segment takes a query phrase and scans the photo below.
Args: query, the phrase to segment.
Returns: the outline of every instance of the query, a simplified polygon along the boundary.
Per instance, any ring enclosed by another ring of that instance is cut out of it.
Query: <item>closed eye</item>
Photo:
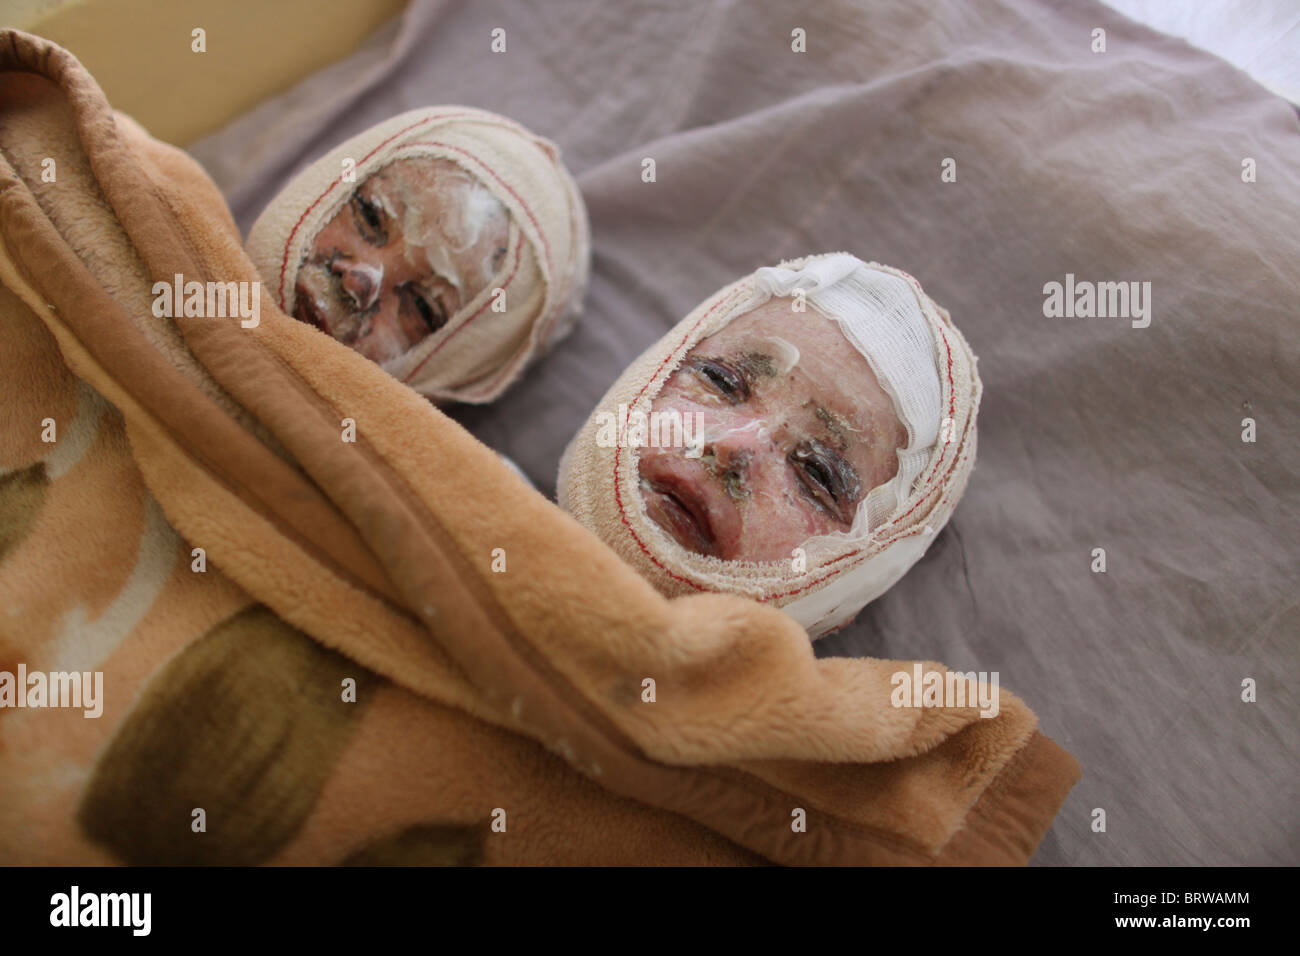
[[[861,484],[855,471],[841,456],[816,440],[808,440],[797,446],[788,457],[804,492],[824,511],[846,525],[852,524],[861,491]]]
[[[430,333],[435,332],[446,324],[448,320],[447,312],[440,299],[436,297],[429,297],[408,285],[405,289],[406,294],[415,310],[422,320]]]
[[[357,191],[353,195],[350,203],[354,222],[363,239],[374,246],[384,246],[387,242],[387,217],[382,206]]]
[[[749,387],[745,376],[720,360],[712,359],[699,359],[694,362],[694,367],[698,374],[733,405],[746,401],[749,397]]]

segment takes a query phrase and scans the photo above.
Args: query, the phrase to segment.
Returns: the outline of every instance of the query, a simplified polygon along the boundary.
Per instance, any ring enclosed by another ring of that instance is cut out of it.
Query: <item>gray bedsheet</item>
[[[956,669],[995,671],[1039,713],[1042,728],[1077,756],[1085,771],[1034,861],[1040,864],[1295,864],[1300,861],[1297,662],[1300,481],[1300,126],[1295,110],[1225,63],[1093,3],[1017,0],[788,3],[418,2],[355,55],[192,147],[225,191],[244,230],[296,168],[345,137],[406,108],[458,102],[506,113],[559,143],[590,207],[596,253],[585,318],[576,332],[495,405],[453,414],[552,493],[560,451],[621,368],[710,292],[755,267],[806,253],[843,250],[907,269],[949,310],[976,350],[985,386],[977,467],[958,513],[922,563],[848,628],[818,644],[818,654],[940,659]],[[1151,283],[1151,325],[1136,329],[1128,318],[1046,318],[1044,284],[1076,280]],[[492,28],[506,29],[507,53],[488,51]],[[656,159],[657,183],[640,181],[642,158]],[[791,52],[793,28],[806,30],[807,53]],[[943,159],[956,160],[956,182],[940,181]],[[1257,441],[1242,442],[1243,418],[1256,421]],[[1105,548],[1106,573],[1091,571],[1095,548]],[[1105,29],[1106,52],[1093,52],[1093,29]],[[1256,182],[1242,181],[1245,158],[1254,159]],[[1245,679],[1255,681],[1257,701],[1242,701]]]

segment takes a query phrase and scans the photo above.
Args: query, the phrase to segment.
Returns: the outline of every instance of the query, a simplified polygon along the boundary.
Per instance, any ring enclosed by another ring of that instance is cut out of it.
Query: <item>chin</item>
[[[377,364],[382,364],[399,357],[403,354],[404,350],[396,349],[385,343],[375,343],[363,341],[353,344],[352,348],[364,357]]]

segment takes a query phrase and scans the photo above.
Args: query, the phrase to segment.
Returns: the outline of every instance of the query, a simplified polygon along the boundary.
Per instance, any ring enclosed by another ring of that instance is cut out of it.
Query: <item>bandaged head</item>
[[[977,447],[975,422],[981,391],[975,357],[949,318],[910,275],[839,252],[760,269],[710,297],[623,372],[565,451],[559,477],[559,502],[667,595],[725,590],[781,607],[816,637],[841,626],[898,580],[922,555],[950,516],[966,485]]]
[[[482,403],[494,399],[539,355],[567,333],[578,318],[589,272],[590,242],[585,205],[554,144],[503,117],[465,106],[414,109],[355,136],[300,172],[265,209],[250,232],[246,248],[282,309],[346,343],[431,399]]]

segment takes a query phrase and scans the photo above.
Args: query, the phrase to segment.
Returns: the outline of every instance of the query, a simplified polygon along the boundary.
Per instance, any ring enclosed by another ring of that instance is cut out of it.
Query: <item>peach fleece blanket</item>
[[[7,685],[25,704],[0,707],[0,863],[1022,864],[1031,856],[1080,770],[1071,756],[1036,730],[1034,713],[1003,688],[996,717],[980,718],[979,707],[893,707],[891,676],[914,662],[816,658],[802,628],[778,611],[738,597],[707,594],[668,600],[429,402],[346,348],[278,311],[262,289],[255,315],[158,315],[155,282],[258,283],[221,195],[194,162],[112,111],[92,79],[68,52],[29,34],[0,30],[0,611],[0,704]],[[103,675],[97,717],[15,683],[17,673]]]

